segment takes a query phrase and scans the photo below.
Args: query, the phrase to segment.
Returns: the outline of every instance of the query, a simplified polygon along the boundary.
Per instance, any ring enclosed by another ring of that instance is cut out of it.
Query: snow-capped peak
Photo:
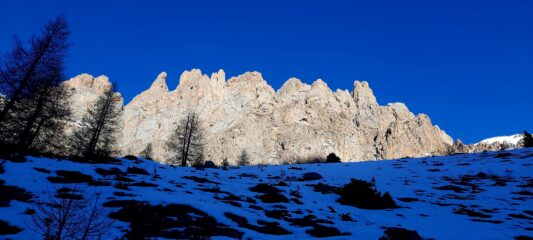
[[[497,142],[500,143],[507,143],[516,145],[523,137],[523,135],[521,134],[513,134],[515,135],[505,136],[499,136],[486,139],[483,140],[476,144],[486,143],[484,144],[492,144]]]

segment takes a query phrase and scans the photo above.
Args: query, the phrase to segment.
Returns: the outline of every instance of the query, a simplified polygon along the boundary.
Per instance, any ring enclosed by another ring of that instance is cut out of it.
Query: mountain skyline
[[[531,99],[533,86],[533,0],[431,1],[262,0],[134,1],[0,0],[0,223],[0,239],[274,239],[315,239],[319,238],[411,240],[434,239],[531,239],[533,168],[533,107]]]
[[[235,2],[231,5],[222,2],[206,1],[191,3],[179,3],[164,1],[156,3],[96,2],[86,4],[63,1],[42,2],[36,1],[2,1],[0,7],[0,51],[5,52],[11,48],[11,37],[16,34],[24,40],[37,31],[41,23],[57,15],[65,15],[72,25],[72,49],[66,60],[66,79],[84,73],[107,76],[118,83],[126,102],[148,87],[160,71],[167,71],[169,88],[174,89],[182,71],[197,68],[208,74],[223,68],[228,76],[236,76],[247,71],[259,71],[274,89],[279,89],[288,78],[295,77],[309,84],[319,78],[324,80],[331,89],[351,89],[354,80],[368,81],[380,103],[403,102],[415,113],[425,113],[431,116],[433,123],[440,126],[454,138],[462,139],[466,143],[473,143],[494,136],[509,135],[532,129],[533,111],[529,97],[533,75],[533,46],[532,17],[528,13],[533,11],[533,3],[525,1],[442,4],[417,1],[407,3],[383,2],[368,3],[348,2],[327,5],[320,2],[274,2],[270,4]]]

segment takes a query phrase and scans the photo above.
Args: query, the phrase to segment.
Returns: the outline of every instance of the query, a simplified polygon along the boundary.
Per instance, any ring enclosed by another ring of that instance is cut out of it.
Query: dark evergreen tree
[[[229,165],[228,159],[226,158],[224,158],[221,163],[222,168],[223,170],[227,170]]]
[[[140,153],[140,156],[148,160],[154,160],[152,159],[153,151],[152,143],[148,143],[144,150]]]
[[[39,95],[37,100],[31,99],[28,101],[23,101],[23,105],[26,110],[25,118],[21,121],[24,125],[20,132],[18,139],[18,150],[24,153],[28,150],[38,153],[45,153],[57,155],[63,155],[65,150],[66,142],[65,129],[66,123],[70,118],[71,113],[70,108],[70,104],[68,100],[69,93],[63,85],[51,88],[45,88],[41,90],[44,92]]]
[[[68,25],[65,17],[58,17],[43,27],[40,36],[31,38],[27,50],[20,40],[15,38],[13,50],[5,55],[5,60],[0,67],[0,92],[3,96],[0,112],[0,144],[5,152],[19,152],[23,154],[36,145],[36,141],[40,139],[54,137],[56,142],[61,142],[57,137],[61,127],[70,114],[65,92],[60,85],[64,78],[63,71],[64,59],[68,46],[67,40],[69,33]]]
[[[188,110],[184,117],[180,120],[175,128],[172,132],[171,136],[166,145],[167,149],[175,155],[166,162],[172,165],[177,165],[186,166],[189,164],[200,164],[203,160],[203,133],[200,125],[200,121],[197,113],[192,110]]]
[[[238,158],[238,165],[242,166],[249,165],[250,163],[250,157],[248,153],[245,149],[243,149],[240,154]]]
[[[97,158],[109,156],[115,153],[115,136],[118,129],[121,112],[121,102],[119,97],[115,92],[115,87],[112,83],[105,92],[100,96],[92,107],[90,107],[85,115],[82,119],[80,126],[74,130],[71,138],[74,155],[89,160],[92,158]]]
[[[523,142],[523,147],[526,148],[533,147],[533,138],[531,134],[526,131],[524,131]]]

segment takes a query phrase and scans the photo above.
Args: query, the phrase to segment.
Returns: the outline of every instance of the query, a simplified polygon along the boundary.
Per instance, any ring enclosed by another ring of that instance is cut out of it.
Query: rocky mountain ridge
[[[471,144],[463,144],[461,140],[456,140],[449,153],[476,153],[488,151],[495,151],[508,150],[513,149],[522,148],[524,144],[523,141],[523,134],[515,134],[508,136],[501,136],[485,139],[477,143]]]
[[[428,116],[424,114],[413,115],[403,103],[393,103],[383,106],[379,105],[368,83],[364,81],[355,81],[353,91],[341,90],[333,91],[320,79],[309,85],[296,78],[289,78],[277,92],[265,81],[259,72],[247,72],[241,75],[227,79],[223,69],[208,76],[197,69],[182,72],[177,88],[170,91],[166,83],[167,74],[163,72],[159,74],[149,89],[139,94],[123,108],[122,129],[118,137],[120,154],[139,154],[148,144],[152,142],[154,159],[165,161],[171,155],[164,146],[172,130],[180,118],[187,110],[192,109],[198,112],[205,132],[205,158],[218,162],[227,157],[230,162],[235,162],[241,150],[246,149],[251,155],[252,163],[261,164],[271,164],[323,157],[332,152],[336,153],[344,161],[355,161],[448,154],[453,145],[453,139],[438,127],[432,124]],[[106,76],[93,77],[87,74],[82,74],[64,82],[71,90],[75,117],[80,117],[87,107],[100,94],[103,85],[110,84]]]

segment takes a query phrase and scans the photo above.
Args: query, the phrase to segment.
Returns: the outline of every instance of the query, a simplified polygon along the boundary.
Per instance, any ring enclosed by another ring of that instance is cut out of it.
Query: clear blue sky
[[[10,49],[13,34],[25,39],[52,17],[64,13],[71,24],[73,45],[69,54],[66,73],[70,77],[83,73],[108,76],[118,83],[126,101],[148,87],[160,71],[170,73],[167,80],[171,88],[175,88],[182,70],[194,68],[210,73],[223,68],[229,77],[253,70],[261,72],[266,80],[277,90],[288,77],[298,77],[309,84],[318,78],[324,79],[331,88],[352,89],[353,80],[368,80],[380,103],[403,102],[415,113],[426,113],[437,124],[453,137],[468,143],[492,136],[517,133],[525,129],[533,131],[533,7],[533,1],[376,1],[98,1],[42,1],[0,0],[0,51],[5,52]]]

